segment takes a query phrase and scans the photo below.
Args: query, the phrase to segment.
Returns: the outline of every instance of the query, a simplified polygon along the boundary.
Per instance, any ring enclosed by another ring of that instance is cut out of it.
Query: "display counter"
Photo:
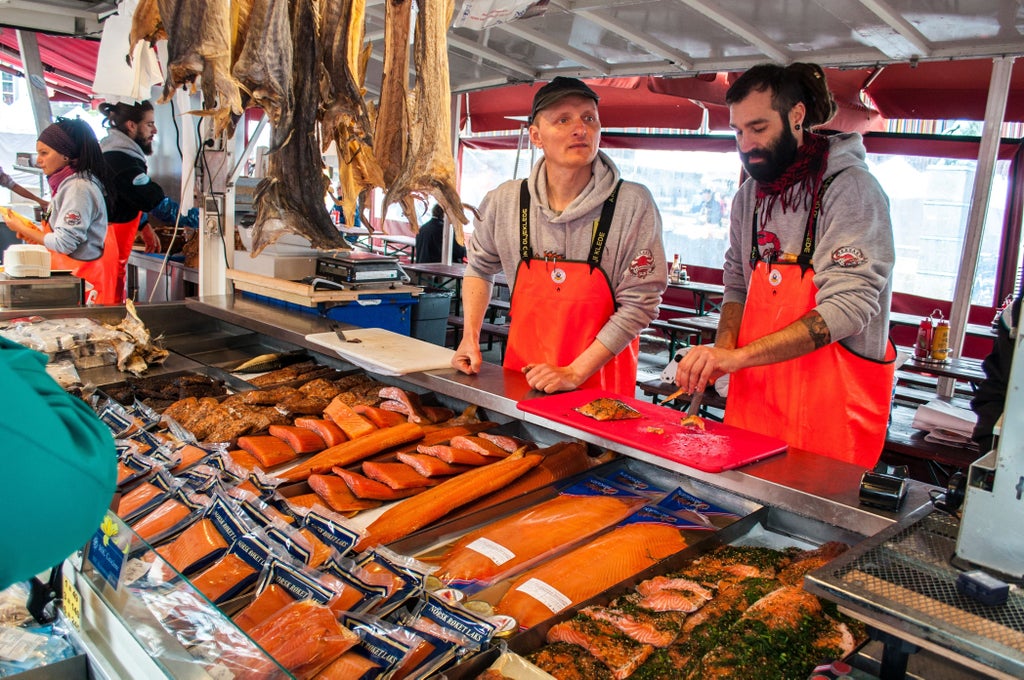
[[[445,406],[459,410],[473,403],[486,411],[488,419],[516,425],[538,441],[572,438],[618,452],[641,469],[653,468],[739,506],[764,508],[752,523],[798,539],[856,541],[880,532],[928,503],[931,487],[911,480],[905,502],[899,512],[888,512],[862,507],[857,500],[861,469],[839,461],[797,451],[731,471],[710,474],[518,410],[518,401],[534,396],[522,375],[486,363],[478,375],[470,376],[446,369],[378,379],[417,391],[435,393]],[[353,367],[321,346],[307,341],[305,336],[332,330],[338,322],[241,297],[219,296],[166,304],[140,305],[137,312],[150,330],[172,354],[163,365],[151,368],[150,375],[192,370],[218,371],[216,366],[268,352],[304,348],[328,365],[347,370]],[[145,628],[135,613],[139,606],[132,596],[110,588],[93,571],[67,566],[66,573],[83,599],[83,632],[97,677],[215,677],[216,666],[172,663],[182,657],[155,638],[139,634]],[[84,316],[116,325],[125,315],[124,307],[45,310],[49,318]],[[126,375],[108,367],[84,372],[83,380],[102,386],[124,380]],[[0,321],[12,315],[0,313]]]
[[[158,253],[150,254],[134,250],[129,256],[126,275],[128,297],[143,302],[159,302],[180,301],[197,290],[199,279],[197,269],[183,265],[181,255],[173,256],[165,262],[165,255]]]

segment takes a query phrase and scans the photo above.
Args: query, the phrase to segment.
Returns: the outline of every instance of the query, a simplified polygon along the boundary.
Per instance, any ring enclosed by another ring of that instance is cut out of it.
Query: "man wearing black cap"
[[[503,270],[512,289],[510,332],[504,367],[524,373],[531,388],[550,393],[584,386],[600,388],[629,396],[634,396],[639,334],[656,316],[667,281],[667,265],[663,247],[661,218],[650,193],[643,185],[623,181],[615,164],[599,150],[601,132],[597,94],[579,79],[559,77],[538,90],[534,98],[529,129],[531,142],[544,152],[527,180],[506,182],[484,197],[468,251],[468,265],[463,286],[465,333],[451,364],[463,373],[478,373],[482,361],[478,338],[491,291],[494,274]]]

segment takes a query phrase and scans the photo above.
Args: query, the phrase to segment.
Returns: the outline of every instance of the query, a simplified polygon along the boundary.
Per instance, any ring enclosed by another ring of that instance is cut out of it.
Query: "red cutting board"
[[[736,468],[786,451],[788,445],[782,440],[708,420],[705,431],[679,424],[686,414],[677,410],[630,398],[621,397],[600,389],[586,389],[525,400],[518,402],[519,409],[646,452],[679,463],[707,472],[717,472]],[[611,421],[599,421],[577,412],[576,408],[602,397],[619,399],[642,413],[642,418]],[[650,430],[659,427],[661,432]]]

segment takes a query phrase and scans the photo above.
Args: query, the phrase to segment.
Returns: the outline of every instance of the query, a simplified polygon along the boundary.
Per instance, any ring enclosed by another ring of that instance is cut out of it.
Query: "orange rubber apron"
[[[838,342],[833,342],[806,355],[776,364],[741,369],[731,375],[725,417],[727,424],[783,439],[793,447],[870,468],[874,466],[882,451],[891,403],[896,353],[890,339],[884,360],[875,360],[857,355]],[[796,321],[816,306],[817,288],[814,284],[811,260],[815,243],[815,228],[823,195],[834,175],[824,182],[815,199],[808,221],[803,250],[794,264],[780,264],[763,261],[758,250],[756,234],[758,219],[756,212],[753,219],[755,235],[750,256],[758,261],[751,278],[737,343],[740,347],[783,328]]]
[[[89,261],[77,260],[67,255],[50,250],[52,270],[70,270],[73,275],[83,279],[86,283],[85,303],[91,305],[115,305],[123,302],[123,296],[120,301],[116,295],[117,261],[117,247],[113,232],[108,228],[104,242],[103,252],[99,258]],[[45,234],[53,231],[48,222],[44,221],[42,225]]]
[[[126,222],[108,222],[108,234],[113,232],[117,252],[118,264],[115,283],[116,304],[124,303],[126,287],[126,268],[138,231],[142,213],[138,212],[133,219]]]
[[[530,195],[525,179],[521,184],[520,205],[521,260],[518,266],[510,305],[511,325],[504,363],[506,369],[520,371],[527,365],[545,363],[555,366],[567,366],[596,340],[598,333],[615,311],[614,295],[606,275],[599,267],[615,207],[620,181],[604,204],[600,218],[595,223],[588,261],[574,261],[533,258],[529,233]],[[598,388],[631,397],[635,395],[639,345],[639,338],[631,343],[582,384],[579,388]]]

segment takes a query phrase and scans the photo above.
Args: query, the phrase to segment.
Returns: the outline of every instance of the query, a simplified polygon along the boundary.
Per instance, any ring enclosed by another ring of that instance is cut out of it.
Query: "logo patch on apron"
[[[550,276],[553,282],[557,284],[560,284],[564,282],[566,278],[566,274],[564,270],[557,267],[552,270]]]
[[[773,286],[778,286],[782,281],[782,274],[779,269],[775,268],[769,272],[768,279],[769,283]]]

